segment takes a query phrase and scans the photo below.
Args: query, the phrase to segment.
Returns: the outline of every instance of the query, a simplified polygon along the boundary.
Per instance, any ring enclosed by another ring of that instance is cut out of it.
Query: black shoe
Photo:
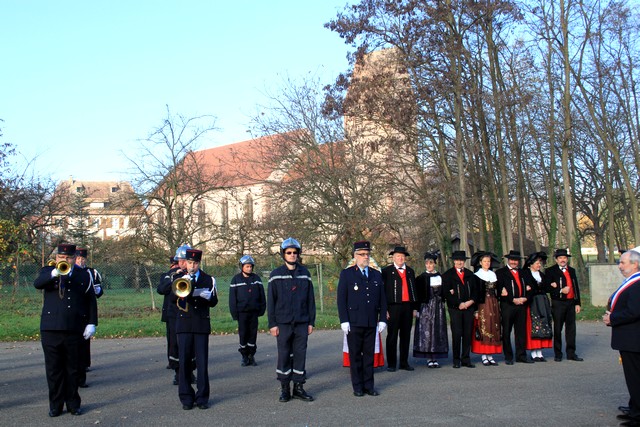
[[[279,402],[288,402],[291,400],[291,396],[290,387],[289,383],[282,383],[281,386],[281,393],[279,398]]]
[[[379,392],[377,390],[373,389],[369,390],[365,389],[364,392],[365,393],[370,396],[379,396]]]
[[[640,422],[640,420],[627,414],[620,414],[615,417],[619,420],[626,421],[631,421]]]
[[[569,360],[576,361],[580,362],[585,360],[584,359],[576,355],[575,355],[571,357],[566,358]]]
[[[631,427],[640,427],[640,420],[630,420],[628,421],[627,421],[620,423],[620,426]]]
[[[454,361],[453,364],[453,368],[457,368],[456,369],[460,368],[460,366],[461,366],[459,361]]]
[[[69,409],[68,412],[72,415],[77,416],[82,415],[82,410],[79,408],[75,408],[73,409]]]
[[[193,408],[193,404],[183,404],[182,409],[185,410],[191,410]]]
[[[88,388],[89,386],[86,382],[85,383],[79,384],[78,387],[83,388]]]
[[[362,397],[364,396],[364,392],[362,391],[355,391],[354,390],[353,395],[357,397]]]
[[[310,402],[314,400],[312,396],[306,393],[306,392],[303,387],[303,383],[294,383],[292,397],[298,399]]]
[[[519,363],[523,363],[528,364],[534,363],[533,361],[526,358],[521,358],[523,359],[517,359],[518,364]]]
[[[618,410],[624,414],[628,414],[630,411],[630,407],[628,406],[620,406],[619,405]]]
[[[51,417],[57,417],[61,415],[61,410],[54,409],[50,409],[49,413],[47,414]]]
[[[249,360],[247,356],[243,356],[241,362],[241,366],[243,366],[244,367],[249,365]]]
[[[390,372],[396,372],[396,368],[392,367],[388,366],[390,367],[387,367],[387,371]]]
[[[556,362],[560,362],[562,361],[562,357],[554,357],[554,361]]]
[[[547,362],[547,361],[544,357],[540,357],[535,361],[540,362]]]
[[[251,366],[257,366],[257,364],[255,360],[255,356],[253,355],[249,355],[248,358],[248,365]]]
[[[415,369],[411,366],[407,364],[408,365],[404,365],[400,366],[400,369],[403,370],[410,371],[414,371]]]
[[[505,360],[505,364],[508,365],[512,365],[514,364],[513,360]]]
[[[205,410],[209,408],[209,405],[206,403],[201,403],[196,406],[200,409]]]

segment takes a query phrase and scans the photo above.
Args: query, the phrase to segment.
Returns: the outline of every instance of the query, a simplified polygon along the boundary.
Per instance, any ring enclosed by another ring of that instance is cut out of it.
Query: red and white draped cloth
[[[610,306],[609,311],[613,312],[615,308],[616,303],[620,295],[628,289],[633,285],[640,282],[640,272],[637,272],[626,279],[611,296],[609,306]]]

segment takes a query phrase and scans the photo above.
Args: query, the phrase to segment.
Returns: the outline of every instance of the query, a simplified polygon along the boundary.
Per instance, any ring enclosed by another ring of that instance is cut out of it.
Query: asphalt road
[[[49,417],[43,352],[39,342],[0,342],[0,426],[88,426],[174,426],[178,425],[253,426],[331,426],[358,425],[387,426],[442,425],[487,426],[616,426],[617,406],[629,402],[618,354],[609,347],[610,331],[599,322],[580,322],[578,326],[578,354],[586,360],[554,362],[551,350],[544,350],[550,362],[483,367],[475,356],[476,368],[452,369],[450,358],[440,369],[428,369],[422,361],[413,360],[415,372],[377,370],[375,377],[380,396],[353,397],[348,369],[341,367],[342,331],[316,331],[310,336],[307,360],[308,379],[304,389],[316,399],[310,403],[297,400],[279,404],[279,384],[275,378],[275,339],[264,333],[258,336],[257,367],[241,367],[236,335],[211,336],[209,367],[211,387],[211,407],[207,410],[183,410],[178,398],[177,387],[172,385],[172,371],[166,369],[165,340],[160,338],[132,339],[95,339],[92,343],[92,369],[88,374],[89,388],[81,389],[83,416],[73,416],[67,413],[55,418]]]

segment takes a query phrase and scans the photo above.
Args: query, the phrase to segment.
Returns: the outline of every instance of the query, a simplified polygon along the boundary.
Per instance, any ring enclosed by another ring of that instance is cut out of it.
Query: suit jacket
[[[242,273],[238,273],[231,280],[229,291],[229,307],[231,315],[234,320],[238,320],[238,313],[243,312],[254,313],[260,316],[264,315],[266,308],[266,298],[262,281],[258,275],[253,273],[248,277],[244,277]]]
[[[267,303],[268,325],[270,329],[280,324],[306,323],[315,327],[316,309],[314,291],[313,285],[310,274],[307,268],[297,263],[295,270],[289,270],[286,265],[282,265],[271,272],[268,284],[268,299]]]
[[[157,290],[158,293],[164,296],[161,319],[162,322],[167,322],[171,318],[175,318],[178,310],[176,305],[177,297],[171,293],[173,281],[179,276],[175,275],[179,267],[174,267],[174,268],[165,273],[161,276]]]
[[[566,287],[566,279],[559,266],[556,264],[545,270],[545,286],[547,293],[548,291],[552,300],[567,300],[567,295],[560,293],[560,284]],[[581,305],[580,291],[576,274],[575,269],[569,266],[567,266],[572,281],[574,292],[574,301],[577,305]],[[558,286],[554,289],[550,284],[555,282]]]
[[[387,303],[389,305],[402,303],[402,280],[394,264],[392,263],[382,269],[382,278],[385,290]],[[411,303],[414,310],[418,309],[419,305],[415,282],[415,273],[413,269],[405,264],[406,270],[406,276],[409,298],[409,302]]]
[[[211,330],[210,317],[210,308],[216,306],[218,302],[218,298],[213,277],[199,270],[199,274],[195,282],[190,283],[192,286],[191,293],[185,298],[188,305],[188,311],[177,310],[176,327],[176,333],[185,333],[210,334]],[[193,296],[195,289],[202,289],[214,290],[210,300]]]
[[[517,269],[521,287],[521,291],[519,288],[515,278],[508,267],[504,266],[496,271],[497,281],[497,294],[500,301],[511,305],[515,305],[513,299],[522,297],[527,298],[527,303],[531,296],[527,290],[527,286],[523,278],[523,273],[521,269]],[[503,297],[503,290],[507,290],[507,295]]]
[[[463,269],[463,280],[460,279],[455,268],[451,268],[442,274],[442,294],[446,301],[449,308],[458,309],[460,304],[467,301],[472,300],[477,303],[479,296],[479,290],[475,275],[472,271],[466,268]],[[473,306],[468,309],[473,310]]]
[[[611,348],[621,351],[640,352],[640,281],[637,281],[619,294],[614,308],[611,312],[609,316],[612,328]]]
[[[89,274],[85,269],[73,266],[69,275],[52,278],[51,274],[54,266],[46,266],[41,269],[39,275],[34,282],[34,287],[43,291],[43,304],[40,327],[41,331],[65,331],[82,333],[87,324],[98,325],[98,319],[96,297]]]
[[[382,276],[380,272],[370,267],[368,269],[368,277],[365,277],[360,271],[359,267],[354,265],[341,271],[339,280],[337,294],[337,303],[340,323],[349,322],[351,326],[368,327],[375,327],[379,321],[386,322],[387,305]]]

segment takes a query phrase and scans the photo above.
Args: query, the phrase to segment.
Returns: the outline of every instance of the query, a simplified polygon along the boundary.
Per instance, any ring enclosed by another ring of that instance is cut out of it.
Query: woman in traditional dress
[[[442,294],[442,282],[441,275],[436,271],[437,252],[427,252],[424,256],[426,271],[416,278],[416,286],[418,299],[420,303],[420,307],[414,330],[414,336],[413,357],[418,358],[428,359],[427,368],[440,368],[437,359],[447,358],[449,346],[448,341],[445,304]]]
[[[474,353],[482,355],[482,364],[485,366],[497,366],[498,364],[493,357],[493,354],[502,354],[502,344],[500,311],[496,287],[497,279],[496,275],[491,269],[493,259],[498,257],[489,252],[478,252],[472,256],[472,266],[477,270],[475,273],[479,289],[479,299],[476,304],[477,308],[475,315],[474,329],[471,350]]]
[[[553,347],[552,334],[553,336],[552,323],[552,315],[549,301],[544,288],[544,274],[540,271],[547,259],[547,254],[543,252],[535,252],[528,256],[523,267],[522,281],[527,288],[531,288],[530,292],[531,298],[527,310],[527,324],[526,349],[531,351],[531,359],[537,362],[546,362],[541,349]]]

